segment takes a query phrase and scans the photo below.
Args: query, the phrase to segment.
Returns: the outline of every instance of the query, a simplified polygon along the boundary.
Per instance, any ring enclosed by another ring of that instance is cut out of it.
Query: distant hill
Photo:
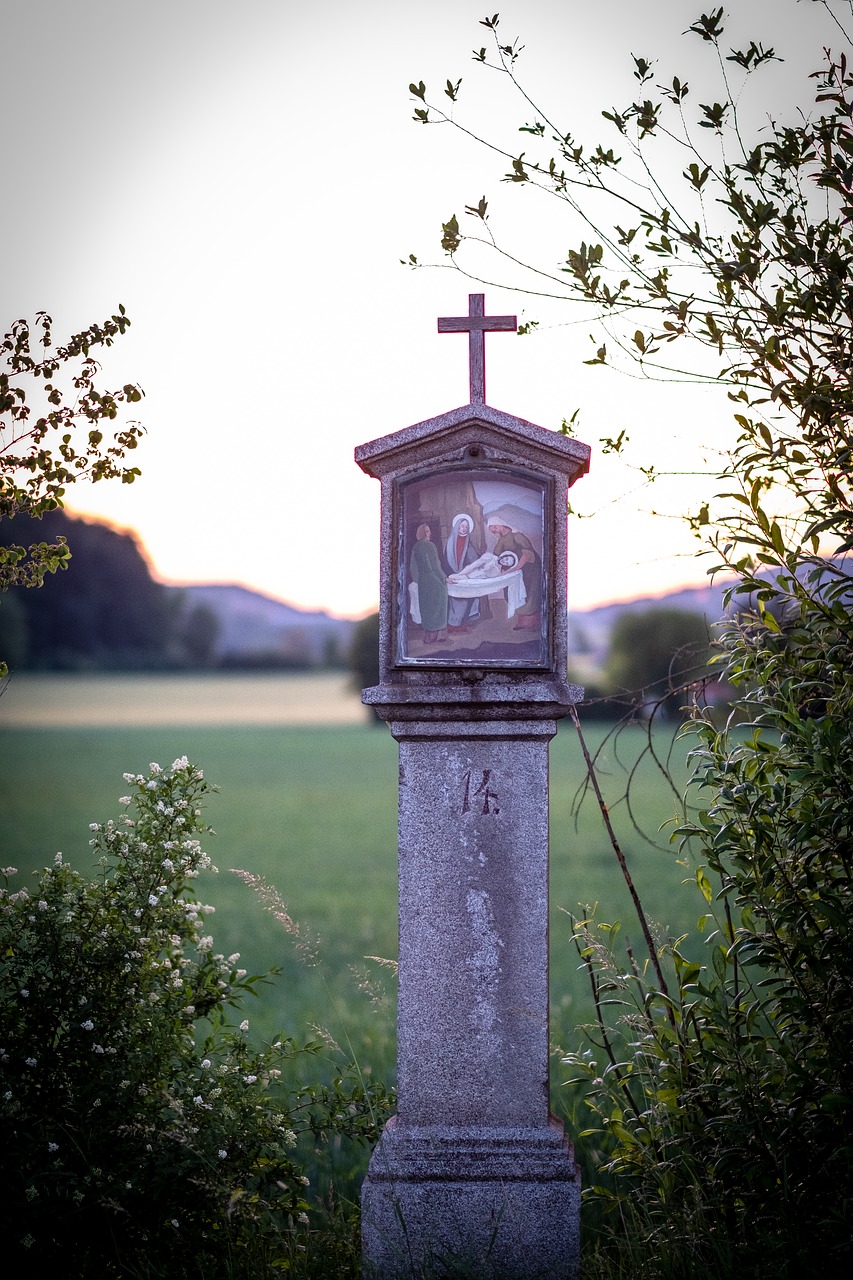
[[[220,665],[244,665],[279,660],[310,665],[322,665],[345,659],[355,625],[354,620],[334,617],[327,612],[303,610],[278,599],[237,584],[219,584],[214,583],[169,587],[170,592],[180,593],[188,612],[200,605],[214,615],[218,624],[215,655]]]
[[[77,517],[56,509],[38,521],[22,516],[0,522],[0,545],[20,545],[66,537],[72,553],[67,569],[48,576],[40,589],[12,588],[0,596],[0,655],[16,670],[111,671],[213,669],[294,669],[345,665],[356,622],[319,611],[304,610],[238,585],[217,584],[167,585],[155,579],[138,536],[96,520]]]
[[[686,587],[658,596],[648,596],[615,602],[585,610],[569,609],[568,640],[570,654],[582,655],[599,664],[607,653],[610,634],[617,619],[625,612],[639,612],[657,608],[680,609],[701,614],[709,624],[719,621],[724,615],[723,599],[726,583],[721,583]]]
[[[196,584],[172,589],[183,593],[188,611],[198,604],[211,611],[218,621],[217,659],[222,665],[262,656],[268,657],[277,653],[313,664],[324,662],[335,644],[346,654],[356,623],[350,619],[337,618],[323,611],[305,611],[267,595],[239,585]],[[571,610],[569,616],[569,652],[588,656],[595,661],[602,660],[608,648],[610,632],[617,618],[624,612],[660,608],[678,608],[700,613],[712,623],[723,615],[723,585],[708,586],[684,587],[662,596],[619,601],[585,610]]]
[[[15,668],[36,670],[279,669],[346,665],[357,622],[319,610],[307,610],[239,584],[203,583],[167,585],[155,580],[136,535],[56,510],[37,523],[21,518],[0,523],[0,541],[67,536],[73,554],[67,571],[50,576],[40,590],[9,590],[0,601],[0,649]],[[659,596],[624,600],[569,613],[569,653],[588,669],[600,668],[607,654],[612,627],[623,612],[674,607],[697,612],[713,623],[723,615],[723,584],[687,587]]]
[[[142,547],[135,535],[115,529],[103,522],[76,518],[56,509],[35,520],[23,515],[0,522],[0,544],[21,546],[67,538],[72,554],[66,570],[47,575],[41,588],[12,588],[0,595],[0,650],[12,668],[42,670],[147,670],[189,664],[190,658],[182,629],[185,621],[162,585],[153,578]]]

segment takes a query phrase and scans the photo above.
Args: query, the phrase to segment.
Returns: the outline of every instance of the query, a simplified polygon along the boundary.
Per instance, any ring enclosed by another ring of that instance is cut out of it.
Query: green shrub
[[[745,577],[741,589],[762,590],[786,622],[777,630],[759,621],[731,628],[724,641],[729,676],[742,692],[738,707],[752,721],[746,728],[719,731],[708,719],[697,721],[694,757],[698,813],[675,830],[704,902],[697,938],[663,943],[665,978],[619,959],[611,943],[616,931],[591,918],[578,925],[578,937],[599,1002],[598,1044],[566,1059],[586,1083],[597,1125],[586,1133],[605,1168],[591,1196],[619,1207],[620,1224],[605,1251],[609,1275],[617,1257],[625,1261],[624,1224],[647,1274],[777,1277],[841,1273],[853,1263],[853,1091],[850,1086],[853,1039],[853,640],[850,623],[850,580],[826,563],[799,577],[780,575],[772,584]]]
[[[210,862],[199,841],[207,832],[199,807],[209,784],[184,757],[165,770],[152,763],[149,776],[127,774],[126,817],[91,827],[100,870],[90,880],[70,869],[59,853],[32,889],[0,890],[0,1018],[0,1146],[4,1188],[0,1218],[6,1262],[14,1274],[49,1263],[65,1276],[259,1277],[289,1268],[308,1225],[307,1181],[294,1158],[298,1133],[373,1138],[382,1091],[372,1097],[345,1071],[327,1086],[286,1090],[280,1072],[297,1054],[319,1049],[282,1039],[259,1051],[250,1044],[248,1019],[231,1026],[225,1019],[260,982],[214,950],[206,907],[189,891],[193,881]]]
[[[618,617],[612,629],[606,668],[606,680],[610,696],[640,710],[655,705],[658,714],[677,715],[686,699],[685,688],[692,684],[698,685],[707,677],[710,640],[708,625],[699,613],[678,608],[652,607],[638,612],[626,611]]]

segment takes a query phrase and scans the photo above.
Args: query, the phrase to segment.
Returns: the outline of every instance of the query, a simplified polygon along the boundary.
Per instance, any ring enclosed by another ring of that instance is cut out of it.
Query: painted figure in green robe
[[[421,623],[424,629],[423,639],[426,644],[447,639],[448,601],[447,579],[441,566],[438,551],[431,539],[431,532],[428,523],[423,523],[416,529],[416,540],[410,558],[410,570],[412,579],[417,585]]]

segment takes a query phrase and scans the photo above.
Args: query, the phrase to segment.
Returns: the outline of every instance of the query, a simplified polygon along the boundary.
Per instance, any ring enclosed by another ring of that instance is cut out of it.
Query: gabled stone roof
[[[512,456],[569,475],[569,485],[589,470],[590,446],[487,405],[471,403],[412,425],[357,447],[354,459],[367,474],[379,478],[389,473],[446,459],[448,454],[477,445],[501,455],[505,450]]]

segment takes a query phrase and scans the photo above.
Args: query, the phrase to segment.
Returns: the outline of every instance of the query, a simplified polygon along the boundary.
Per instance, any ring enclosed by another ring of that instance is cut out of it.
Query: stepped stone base
[[[559,1122],[552,1119],[548,1126],[510,1128],[402,1125],[392,1116],[371,1159],[362,1194],[362,1224],[365,1280],[418,1280],[430,1276],[464,1275],[479,1280],[570,1280],[578,1275],[580,1181],[573,1151]]]

